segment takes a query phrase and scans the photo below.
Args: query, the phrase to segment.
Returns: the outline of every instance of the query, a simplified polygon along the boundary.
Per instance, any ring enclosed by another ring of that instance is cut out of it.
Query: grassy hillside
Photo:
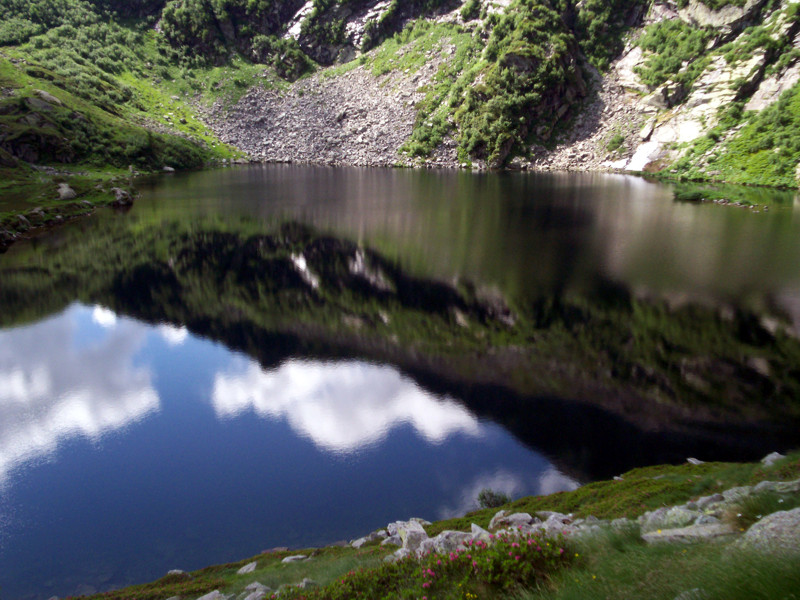
[[[160,9],[158,3],[147,2],[128,4],[124,13],[112,12],[118,3],[90,2],[79,0],[42,1],[0,0],[4,18],[0,26],[0,163],[3,197],[0,213],[17,213],[43,206],[49,208],[58,204],[57,183],[68,182],[82,200],[97,202],[114,200],[107,188],[123,185],[128,171],[199,168],[208,163],[237,156],[235,151],[218,143],[213,133],[198,119],[193,97],[174,86],[176,64],[171,50],[152,29],[149,14]],[[214,91],[214,97],[231,90],[224,88]]]

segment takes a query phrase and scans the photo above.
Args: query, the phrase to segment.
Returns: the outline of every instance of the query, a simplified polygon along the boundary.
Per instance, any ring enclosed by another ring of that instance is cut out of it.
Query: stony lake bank
[[[584,597],[673,598],[789,597],[800,575],[800,452],[784,456],[774,452],[757,463],[705,463],[692,457],[683,465],[645,467],[568,492],[518,499],[498,509],[481,509],[459,518],[432,523],[420,518],[396,521],[349,542],[304,549],[275,548],[250,559],[191,572],[174,569],[159,581],[94,596],[108,600],[119,598],[230,600],[263,600],[267,598],[345,598],[368,597],[405,598],[480,598],[499,597],[550,598]]]

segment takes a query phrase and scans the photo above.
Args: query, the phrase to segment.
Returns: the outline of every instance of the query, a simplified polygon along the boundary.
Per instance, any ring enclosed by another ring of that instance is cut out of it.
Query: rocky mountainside
[[[796,188],[800,170],[800,0],[287,0],[63,0],[59,2],[0,0],[6,18],[0,27],[0,168],[21,171],[32,163],[152,168],[190,166],[232,155],[216,142],[225,141],[256,160],[348,164],[533,169],[595,169],[660,172],[679,178]],[[62,103],[67,118],[41,104],[42,92]],[[202,150],[187,161],[188,143]]]
[[[502,44],[500,28],[510,25],[524,28],[518,13],[524,3],[488,1],[470,13],[467,5],[441,7],[429,15],[425,26],[406,24],[406,31],[371,51],[360,52],[371,22],[389,9],[389,2],[356,3],[361,9],[340,9],[345,33],[334,59],[339,63],[281,90],[254,88],[230,109],[217,109],[215,122],[222,137],[257,159],[272,161],[489,167],[498,166],[526,169],[605,169],[627,171],[665,171],[677,176],[792,187],[799,173],[800,149],[794,139],[800,121],[798,81],[800,77],[800,4],[792,0],[719,2],[657,0],[628,11],[619,39],[620,49],[606,65],[574,28],[558,69],[570,75],[536,95],[539,105],[517,100],[523,80],[535,67],[536,41],[523,52]],[[299,11],[286,35],[302,41],[303,23],[313,14],[311,1]],[[498,69],[516,88],[495,89],[492,97],[486,85]],[[510,111],[500,105],[509,98]]]

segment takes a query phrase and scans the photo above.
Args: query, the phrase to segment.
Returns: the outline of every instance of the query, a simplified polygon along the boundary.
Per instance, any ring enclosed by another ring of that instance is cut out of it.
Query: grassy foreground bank
[[[576,540],[530,538],[531,543],[508,540],[487,548],[477,544],[454,556],[432,556],[389,563],[382,560],[396,548],[379,546],[377,541],[358,549],[336,546],[298,550],[281,549],[231,564],[209,567],[192,573],[168,575],[158,581],[94,596],[103,600],[194,598],[216,590],[228,596],[246,597],[254,581],[279,591],[282,598],[332,599],[337,598],[449,598],[469,599],[486,598],[550,599],[593,598],[749,598],[795,598],[800,585],[800,562],[794,557],[766,556],[732,549],[730,542],[645,545],[636,529],[623,529]],[[502,508],[516,512],[555,511],[609,518],[634,518],[657,507],[674,505],[741,485],[752,485],[761,481],[796,480],[800,475],[800,450],[767,467],[759,463],[707,463],[699,465],[659,466],[635,469],[614,480],[593,483],[571,492],[515,500]],[[797,494],[787,500],[758,496],[746,500],[726,518],[743,531],[759,516],[800,505]],[[498,508],[491,508],[425,526],[429,536],[447,529],[469,530],[471,523],[486,527]],[[309,559],[285,564],[283,558],[302,554]],[[243,566],[256,562],[253,573],[236,574]],[[305,587],[296,586],[306,579]]]

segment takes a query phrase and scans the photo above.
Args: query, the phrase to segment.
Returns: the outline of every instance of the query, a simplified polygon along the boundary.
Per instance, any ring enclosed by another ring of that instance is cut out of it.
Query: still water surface
[[[464,513],[484,486],[519,495],[569,489],[577,484],[495,424],[479,420],[453,399],[428,392],[390,367],[358,361],[328,362],[293,359],[266,371],[251,359],[171,326],[155,327],[115,315],[104,308],[75,304],[59,315],[30,326],[0,332],[0,559],[4,597],[64,594],[160,576],[169,568],[193,569],[220,561],[239,559],[279,545],[311,546],[349,539],[398,518],[419,515],[437,518]]]
[[[637,455],[645,445],[600,415],[552,401],[541,404],[540,423],[523,434],[469,408],[460,389],[432,383],[365,357],[280,349],[281,339],[265,340],[282,359],[266,368],[253,358],[190,332],[181,322],[145,323],[87,300],[78,290],[66,304],[0,330],[0,595],[9,600],[88,592],[153,579],[173,568],[190,569],[249,556],[275,546],[303,547],[350,539],[396,519],[414,516],[437,519],[464,513],[484,486],[516,496],[571,489],[593,477],[578,465],[620,454],[608,468],[622,468],[661,458],[657,451]],[[770,211],[675,203],[670,187],[628,177],[585,175],[487,175],[275,166],[232,169],[161,178],[141,184],[142,197],[127,216],[103,212],[36,242],[50,253],[122,221],[142,227],[214,219],[223,224],[298,221],[375,248],[415,275],[443,279],[466,278],[520,302],[556,292],[579,292],[600,280],[612,280],[638,294],[738,307],[777,307],[796,328],[800,322],[800,213],[791,194],[755,192]],[[31,268],[30,247],[20,244],[0,259],[0,269]]]

